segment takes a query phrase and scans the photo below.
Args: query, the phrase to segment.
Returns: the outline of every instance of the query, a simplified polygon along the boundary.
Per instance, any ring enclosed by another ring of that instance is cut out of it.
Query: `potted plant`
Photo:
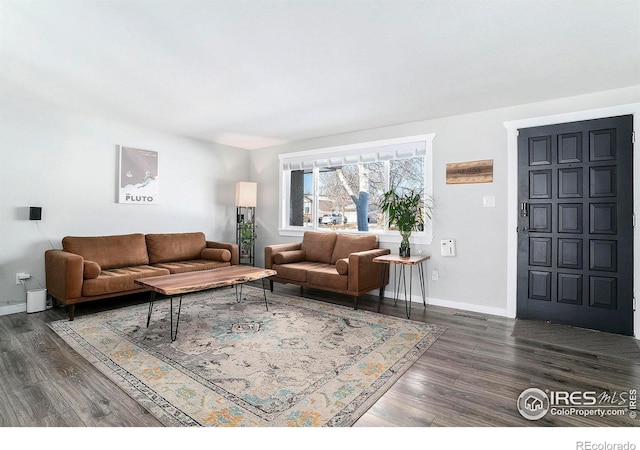
[[[240,245],[240,249],[241,257],[248,257],[252,256],[252,249],[257,237],[254,224],[251,222],[241,222],[239,225]]]
[[[409,238],[413,230],[422,230],[424,227],[424,220],[425,214],[430,220],[433,206],[426,203],[422,196],[422,191],[411,189],[397,187],[393,187],[383,194],[379,204],[380,208],[385,215],[387,225],[391,228],[394,224],[399,231],[402,237],[399,252],[400,257],[410,257],[410,247]]]

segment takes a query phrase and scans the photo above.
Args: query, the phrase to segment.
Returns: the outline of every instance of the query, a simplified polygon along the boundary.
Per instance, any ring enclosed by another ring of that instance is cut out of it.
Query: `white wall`
[[[508,230],[508,149],[505,122],[632,103],[640,101],[640,85],[629,88],[469,114],[345,134],[279,146],[264,150],[251,152],[251,179],[259,184],[259,193],[257,215],[260,232],[258,236],[257,249],[269,244],[296,241],[278,234],[279,176],[278,154],[420,134],[435,133],[433,147],[434,197],[436,204],[433,226],[433,241],[431,245],[419,242],[412,243],[433,257],[428,264],[429,297],[431,303],[491,314],[508,315],[507,294],[508,237],[514,230]],[[489,184],[448,185],[444,182],[446,163],[477,160],[494,159],[494,182]],[[439,257],[439,243],[441,238],[455,238],[457,245],[457,257],[445,258]],[[483,208],[481,199],[486,195],[496,196],[495,208]],[[431,281],[430,272],[436,268],[441,276],[438,281]],[[382,242],[382,246],[389,247],[396,253],[397,242]],[[258,264],[263,264],[264,255],[258,253]],[[416,280],[414,287],[414,301],[418,286]]]
[[[208,239],[235,242],[235,183],[249,178],[249,151],[186,138],[64,110],[48,105],[22,100],[2,98],[0,102],[0,229],[0,314],[24,310],[25,294],[21,286],[15,286],[15,272],[28,272],[38,278],[27,283],[30,290],[44,284],[44,251],[50,247],[60,248],[62,236],[71,235],[93,235],[160,232],[203,231]],[[117,171],[117,144],[158,151],[160,197],[158,205],[128,205],[116,203]],[[38,222],[28,220],[28,206],[42,206],[42,220]]]
[[[259,183],[257,215],[258,230],[257,265],[263,265],[262,247],[269,244],[295,241],[278,233],[279,181],[278,154],[420,134],[434,133],[434,197],[438,205],[434,215],[434,237],[432,245],[417,241],[412,244],[432,255],[427,272],[437,269],[441,275],[439,281],[429,281],[430,303],[499,315],[508,315],[508,235],[514,231],[508,228],[508,138],[505,122],[628,104],[640,101],[640,85],[629,88],[469,114],[338,135],[249,152],[75,113],[36,103],[0,99],[0,303],[0,315],[3,305],[24,303],[24,291],[13,283],[16,272],[31,272],[44,284],[43,252],[52,246],[58,248],[64,235],[93,235],[141,232],[204,231],[210,239],[234,241],[235,209],[233,205],[235,181],[255,181]],[[116,144],[159,151],[161,197],[159,205],[143,206],[121,205],[116,202]],[[494,158],[494,182],[489,184],[445,185],[446,163]],[[441,238],[456,238],[458,255],[452,258],[440,258],[438,245]],[[43,221],[28,221],[28,206],[43,206]],[[496,208],[482,208],[483,195],[495,195]],[[396,250],[397,242],[382,242],[383,246]],[[28,286],[35,289],[39,284],[33,280]],[[640,207],[640,196],[636,196],[635,205]],[[636,171],[636,188],[640,184]]]

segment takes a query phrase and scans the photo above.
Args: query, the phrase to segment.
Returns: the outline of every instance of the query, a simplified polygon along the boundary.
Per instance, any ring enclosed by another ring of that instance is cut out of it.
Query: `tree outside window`
[[[430,196],[431,181],[426,178],[430,171],[430,153],[427,156],[427,145],[430,152],[431,136],[429,140],[397,140],[389,144],[385,142],[372,143],[371,148],[361,144],[357,150],[347,148],[342,153],[334,148],[317,152],[317,158],[307,154],[283,164],[283,174],[288,190],[288,223],[290,227],[305,227],[309,228],[367,232],[386,232],[385,221],[378,205],[383,194],[391,186],[421,192],[423,199]],[[289,154],[280,156],[285,161]]]

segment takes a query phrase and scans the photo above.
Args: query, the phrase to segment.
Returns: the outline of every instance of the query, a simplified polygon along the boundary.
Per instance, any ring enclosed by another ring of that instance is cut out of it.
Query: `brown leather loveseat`
[[[115,235],[91,237],[64,237],[62,241],[63,250],[46,250],[45,257],[46,284],[49,293],[54,299],[68,307],[69,318],[73,321],[75,304],[100,299],[114,297],[146,290],[133,282],[135,279],[201,270],[206,270],[238,264],[238,248],[236,244],[206,241],[203,232],[193,233],[141,234]]]
[[[385,270],[385,286],[388,282],[389,265],[371,262],[375,257],[391,253],[389,249],[378,248],[378,236],[373,234],[363,235],[308,231],[304,233],[302,242],[297,243],[272,245],[265,247],[265,268],[275,270],[278,274],[269,279],[273,291],[273,281],[296,284],[300,286],[330,291],[354,296],[354,308],[357,309],[358,296],[381,287],[382,270]]]

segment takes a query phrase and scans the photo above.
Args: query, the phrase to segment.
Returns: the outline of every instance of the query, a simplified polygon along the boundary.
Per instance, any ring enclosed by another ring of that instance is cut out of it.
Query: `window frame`
[[[313,187],[313,198],[318,199],[317,168],[322,167],[321,162],[337,158],[347,158],[353,160],[363,155],[372,153],[372,149],[380,147],[388,147],[420,141],[425,143],[424,160],[424,190],[425,198],[433,198],[433,141],[436,133],[430,133],[390,139],[363,142],[352,144],[279,154],[279,226],[278,231],[280,236],[302,237],[305,231],[320,231],[324,230],[318,227],[317,220],[313,220],[313,227],[289,225],[290,178],[291,163],[303,161],[302,169],[313,169],[314,182]],[[398,231],[388,230],[385,226],[384,230],[359,231],[355,230],[335,230],[339,233],[362,234],[378,234],[379,241],[390,242],[400,242],[401,237]],[[427,219],[423,231],[414,231],[410,239],[412,243],[431,244],[433,237],[432,220]],[[392,159],[402,159],[402,154],[398,157]]]

